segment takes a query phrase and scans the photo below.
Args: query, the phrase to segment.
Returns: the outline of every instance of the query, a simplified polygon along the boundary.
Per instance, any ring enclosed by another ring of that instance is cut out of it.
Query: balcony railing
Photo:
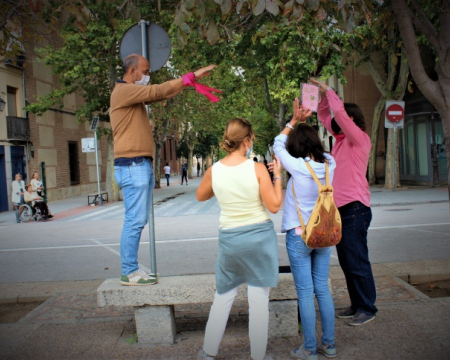
[[[30,141],[30,134],[29,119],[13,116],[7,116],[7,137],[9,141]]]

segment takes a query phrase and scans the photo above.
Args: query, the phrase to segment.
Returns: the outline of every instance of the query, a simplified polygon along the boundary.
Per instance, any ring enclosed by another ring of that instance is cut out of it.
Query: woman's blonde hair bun
[[[227,125],[225,129],[223,139],[219,145],[224,150],[228,153],[230,153],[238,149],[246,138],[254,139],[254,133],[251,124],[247,120],[239,118],[235,118],[228,121]]]

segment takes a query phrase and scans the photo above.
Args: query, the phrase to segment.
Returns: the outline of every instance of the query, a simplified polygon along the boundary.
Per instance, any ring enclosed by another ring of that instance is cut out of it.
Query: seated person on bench
[[[26,191],[24,194],[24,201],[27,203],[31,203],[32,207],[35,208],[39,208],[42,216],[45,219],[54,217],[52,216],[50,212],[46,202],[44,201],[42,197],[38,196],[37,193],[32,191],[32,185],[27,183],[26,187]]]

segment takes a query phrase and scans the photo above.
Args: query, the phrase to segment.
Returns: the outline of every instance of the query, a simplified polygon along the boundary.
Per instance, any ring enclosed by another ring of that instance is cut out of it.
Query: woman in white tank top
[[[276,156],[270,167],[274,173],[274,181],[273,185],[265,165],[248,159],[253,147],[254,134],[250,123],[243,119],[233,119],[228,122],[221,146],[228,154],[207,170],[196,194],[198,201],[205,201],[216,195],[221,208],[219,236],[219,251],[216,266],[216,293],[207,324],[203,348],[198,352],[198,359],[213,359],[217,354],[235,296],[239,285],[244,283],[248,283],[249,317],[249,333],[252,359],[259,360],[264,359],[267,344],[269,312],[268,307],[270,287],[277,286],[278,276],[278,243],[275,231],[266,209],[273,213],[278,212],[282,201],[281,166]]]

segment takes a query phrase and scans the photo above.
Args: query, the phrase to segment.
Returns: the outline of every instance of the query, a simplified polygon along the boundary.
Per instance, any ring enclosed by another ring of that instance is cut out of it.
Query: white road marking
[[[431,231],[416,229],[409,229],[409,230],[417,232],[430,233],[434,234],[450,236],[450,234],[448,233],[443,232]]]
[[[0,249],[0,252],[26,251],[39,250],[47,250],[68,249],[91,248],[99,247],[103,247],[120,246],[119,243],[106,244],[99,242],[94,245],[79,245],[57,246],[44,247],[22,248]],[[446,225],[450,225],[450,222],[443,223],[416,224],[410,225],[400,225],[377,227],[369,228],[369,230],[391,229],[396,228],[405,228],[427,226]],[[155,242],[158,244],[175,243],[186,242],[205,241],[209,241],[218,240],[218,237],[208,237],[206,238],[201,238],[162,240]],[[94,242],[100,239],[110,239],[114,236],[109,236],[107,237],[102,237],[87,239]],[[150,243],[147,241],[139,243],[145,245]],[[277,233],[277,236],[281,236],[285,234],[282,233]],[[336,256],[332,255],[332,257],[337,258]],[[284,246],[284,244],[282,245],[279,243],[280,246]],[[114,250],[112,249],[108,249],[109,251]]]
[[[98,245],[103,247],[111,252],[116,255],[120,256],[120,252],[113,249],[110,245],[101,243],[101,242],[95,239],[88,239],[90,240]]]
[[[401,225],[397,225],[383,226],[373,227],[369,227],[369,231],[372,230],[390,229],[401,228],[419,227],[426,226],[446,225],[450,225],[450,222],[447,222],[443,223],[437,223],[423,224],[419,224]]]
[[[120,205],[118,206],[114,206],[110,207],[94,212],[88,214],[83,216],[67,220],[70,221],[76,221],[84,219],[89,217],[96,216],[102,213],[109,211],[115,210],[120,207],[122,206]]]

